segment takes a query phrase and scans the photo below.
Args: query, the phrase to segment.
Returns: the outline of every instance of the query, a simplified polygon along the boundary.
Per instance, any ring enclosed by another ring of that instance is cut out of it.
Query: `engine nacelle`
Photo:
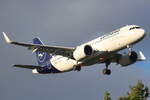
[[[93,50],[91,46],[89,45],[84,45],[86,46],[81,46],[76,48],[76,49],[73,53],[73,55],[74,59],[78,60],[78,61],[83,59],[88,56],[91,56],[93,54]]]
[[[119,59],[118,63],[123,66],[127,66],[134,63],[138,60],[138,56],[136,52],[133,51],[127,55],[123,56]]]

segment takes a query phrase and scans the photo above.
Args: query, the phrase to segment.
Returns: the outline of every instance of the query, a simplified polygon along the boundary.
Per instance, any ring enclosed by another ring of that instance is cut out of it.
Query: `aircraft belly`
[[[53,66],[57,69],[62,72],[70,71],[73,70],[74,67],[77,63],[78,62],[72,59],[66,58],[68,57],[58,56],[60,57],[55,57],[51,59],[51,62]]]
[[[101,57],[98,56],[94,56],[96,57],[90,57],[90,58],[85,60],[84,62],[83,60],[83,65],[85,66],[89,66],[95,64],[99,62],[99,58]]]

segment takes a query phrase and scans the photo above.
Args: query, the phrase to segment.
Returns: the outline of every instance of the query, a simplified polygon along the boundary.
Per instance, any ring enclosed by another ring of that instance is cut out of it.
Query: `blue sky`
[[[150,28],[149,17],[150,1],[148,0],[105,0],[0,0],[0,32],[4,31],[8,33],[11,38],[18,41],[27,42],[32,42],[32,39],[36,36],[40,37],[44,43],[49,45],[72,46],[76,46],[84,42],[93,38],[112,31],[125,25],[136,24],[142,26],[148,33],[150,31],[149,26]],[[25,48],[8,45],[4,42],[1,35],[0,42],[0,56],[0,99],[3,100],[21,100],[33,99],[40,100],[78,100],[102,100],[104,91],[110,91],[114,100],[119,96],[125,95],[128,89],[128,86],[135,84],[139,80],[143,80],[146,85],[150,87],[150,71],[149,64],[150,66],[149,50],[150,52],[149,43],[150,42],[149,33],[143,41],[138,44],[134,46],[134,50],[139,51],[139,50],[143,51],[147,58],[147,61],[138,63],[130,66],[126,68],[122,68],[113,64],[111,66],[112,72],[112,76],[103,76],[101,72],[105,65],[94,65],[88,68],[84,68],[81,72],[70,72],[62,74],[52,75],[32,75],[31,70],[14,68],[11,66],[14,64],[37,64],[36,62],[35,55],[26,49]],[[36,32],[37,34],[33,33]]]

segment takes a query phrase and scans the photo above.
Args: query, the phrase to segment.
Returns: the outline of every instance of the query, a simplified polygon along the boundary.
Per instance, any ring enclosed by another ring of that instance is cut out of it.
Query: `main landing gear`
[[[110,61],[108,59],[105,63],[106,68],[104,69],[102,70],[104,71],[102,71],[104,75],[110,75],[111,74],[111,70],[109,69],[108,68],[109,64],[110,66]]]
[[[76,71],[80,71],[81,69],[81,65],[77,65],[74,70]]]

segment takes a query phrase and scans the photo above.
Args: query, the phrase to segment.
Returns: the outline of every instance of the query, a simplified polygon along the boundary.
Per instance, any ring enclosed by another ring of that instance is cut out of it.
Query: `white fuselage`
[[[131,45],[136,43],[143,39],[145,35],[145,33],[144,29],[138,28],[140,26],[134,25],[130,25],[123,27],[114,31],[110,33],[100,37],[88,42],[81,45],[77,47],[77,48],[81,46],[89,45],[96,51],[100,51],[88,57],[83,60],[79,61],[58,55],[52,57],[52,59],[50,61],[53,66],[57,69],[62,72],[64,72],[68,71],[73,70],[76,65],[80,64],[84,66],[88,66],[94,64],[99,63],[99,58],[102,56],[106,56],[99,53],[102,52],[104,52],[113,53],[118,51],[122,49],[127,47],[127,45]],[[134,29],[131,28],[134,27],[138,27]]]

